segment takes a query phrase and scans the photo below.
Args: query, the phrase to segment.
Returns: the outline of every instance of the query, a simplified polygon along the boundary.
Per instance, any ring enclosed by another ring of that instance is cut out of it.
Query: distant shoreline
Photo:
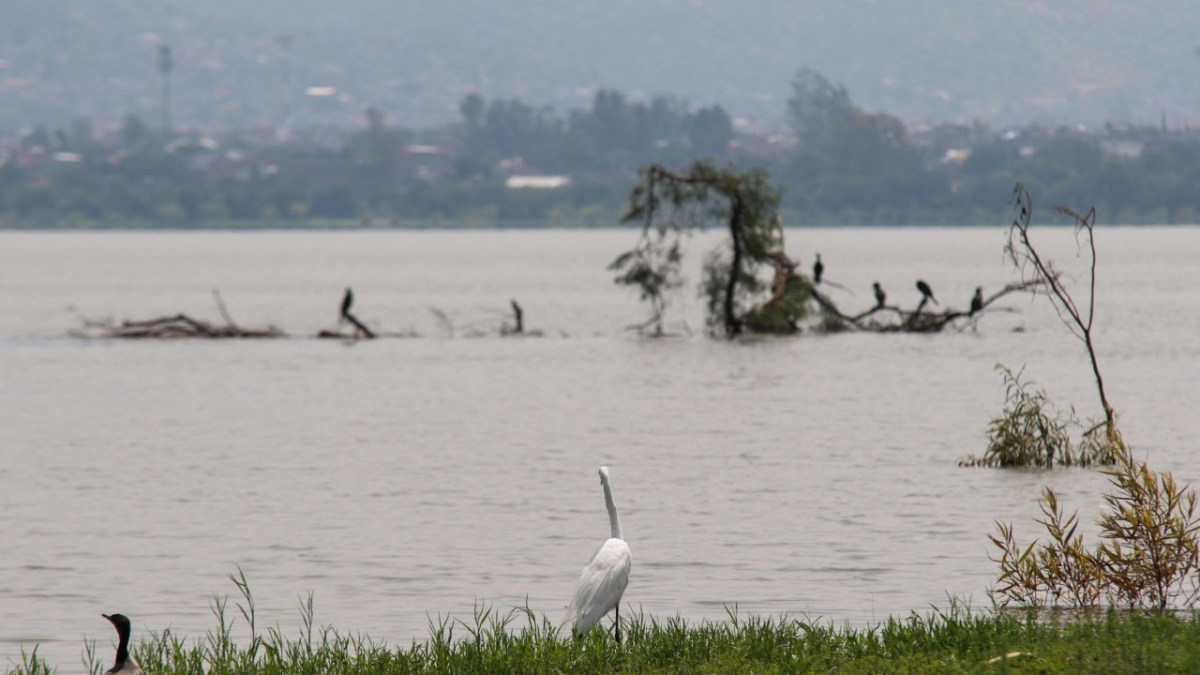
[[[103,222],[35,224],[25,225],[0,223],[0,232],[172,231],[176,232],[197,231],[214,232],[249,231],[343,232],[368,231],[479,231],[512,230],[637,230],[641,226],[616,222],[604,225],[521,220],[484,223],[441,220],[389,222],[379,221],[364,223],[358,219],[340,220],[288,221],[264,221],[260,220],[204,222],[191,224],[130,222],[113,223]],[[914,229],[927,228],[950,229],[971,229],[1007,226],[1007,221],[983,222],[865,223],[799,223],[796,218],[784,221],[798,224],[787,225],[787,229],[836,229],[855,228],[878,229]],[[1200,223],[1101,223],[1100,227],[1156,227],[1183,228],[1198,227]],[[1037,224],[1043,227],[1067,227],[1070,223],[1055,220]]]

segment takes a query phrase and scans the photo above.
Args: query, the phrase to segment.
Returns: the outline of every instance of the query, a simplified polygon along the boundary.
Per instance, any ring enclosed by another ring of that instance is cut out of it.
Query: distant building
[[[404,152],[411,155],[428,155],[445,156],[450,154],[448,150],[441,146],[430,144],[409,144],[404,147]]]
[[[1145,143],[1141,140],[1119,139],[1102,139],[1100,143],[1101,148],[1105,155],[1117,157],[1125,159],[1138,159],[1141,155],[1145,147]]]
[[[971,156],[972,152],[970,149],[958,148],[949,148],[944,153],[941,160],[942,164],[953,165],[961,165]]]
[[[564,187],[570,185],[571,181],[570,176],[554,175],[515,175],[507,178],[505,184],[507,189],[555,189]]]

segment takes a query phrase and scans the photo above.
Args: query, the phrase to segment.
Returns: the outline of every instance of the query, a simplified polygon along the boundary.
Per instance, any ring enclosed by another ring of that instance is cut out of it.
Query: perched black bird
[[[129,655],[128,648],[131,627],[130,620],[125,616],[121,614],[106,615],[102,614],[115,628],[118,634],[118,642],[115,661],[113,667],[105,673],[113,675],[144,675],[143,671],[137,665]]]
[[[514,324],[511,331],[518,334],[523,333],[523,311],[520,305],[515,299],[511,299],[510,303],[514,313]]]
[[[820,284],[824,269],[820,254],[816,253],[816,260],[813,266],[813,274],[814,284]]]
[[[924,299],[930,300],[935,304],[939,304],[934,295],[929,285],[922,280],[918,280],[916,283],[916,287],[923,296]]]
[[[875,298],[877,302],[876,308],[881,308],[884,306],[886,299],[886,295],[879,282],[874,282],[873,286]]]
[[[972,316],[983,309],[983,300],[982,289],[981,287],[977,287],[974,295],[971,301],[968,317]]]
[[[348,320],[350,310],[353,303],[353,294],[351,289],[347,286],[342,300],[339,319],[339,323],[342,323]]]

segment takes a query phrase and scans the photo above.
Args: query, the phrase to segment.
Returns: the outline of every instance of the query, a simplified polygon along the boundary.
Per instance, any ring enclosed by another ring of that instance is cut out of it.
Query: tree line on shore
[[[5,143],[0,154],[0,225],[10,227],[89,225],[201,226],[237,222],[302,226],[327,223],[606,226],[615,224],[640,165],[683,166],[703,158],[738,171],[765,170],[783,187],[780,208],[792,224],[995,224],[1009,186],[1020,179],[1052,203],[1093,203],[1111,222],[1195,223],[1200,217],[1200,135],[1158,128],[1111,127],[1099,133],[1074,128],[995,130],[980,122],[915,131],[890,114],[864,110],[852,100],[845,87],[810,69],[795,73],[785,116],[792,133],[768,137],[739,132],[731,114],[718,104],[693,109],[684,101],[659,95],[642,102],[615,90],[598,90],[590,108],[560,113],[515,99],[492,99],[469,93],[460,103],[460,119],[440,129],[416,131],[391,126],[383,110],[367,109],[364,128],[275,134],[243,130],[211,135],[155,129],[132,114],[112,133],[100,134],[84,119],[65,129],[37,128]],[[568,177],[553,189],[514,189],[505,179],[530,174]]]

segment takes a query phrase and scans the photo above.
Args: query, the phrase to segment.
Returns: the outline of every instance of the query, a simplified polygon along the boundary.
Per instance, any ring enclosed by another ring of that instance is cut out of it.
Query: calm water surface
[[[429,616],[469,617],[475,603],[529,606],[558,620],[585,559],[609,531],[596,469],[607,463],[635,563],[625,602],[654,615],[720,619],[734,602],[742,612],[801,615],[857,625],[944,605],[951,594],[984,606],[994,571],[986,538],[995,520],[1011,520],[1028,540],[1040,487],[1051,484],[1090,521],[1105,481],[1094,471],[1021,472],[957,468],[958,457],[983,451],[986,423],[1004,402],[995,362],[1022,367],[1060,403],[1087,413],[1098,409],[1083,352],[1044,304],[1013,296],[971,330],[934,336],[849,335],[728,342],[702,337],[702,309],[691,288],[677,300],[672,326],[692,337],[642,341],[621,329],[645,314],[634,294],[614,286],[605,265],[637,237],[632,231],[0,233],[0,667],[34,644],[66,673],[76,669],[84,640],[98,639],[105,659],[113,636],[100,611],[129,614],[137,636],[168,627],[194,638],[213,627],[211,598],[236,592],[225,576],[240,565],[252,584],[263,624],[297,634],[299,596],[314,594],[317,622],[401,645],[426,636]],[[1200,371],[1200,229],[1112,228],[1102,230],[1097,338],[1110,391],[1128,439],[1157,466],[1189,482],[1200,478],[1196,376]],[[1003,229],[809,229],[789,233],[788,252],[807,262],[820,250],[830,278],[856,291],[835,296],[847,307],[868,307],[871,281],[880,280],[896,302],[916,305],[915,278],[924,278],[944,303],[963,308],[977,284],[993,290],[1014,277],[1001,258]],[[242,325],[276,324],[298,338],[269,341],[107,341],[66,337],[85,318],[140,318],[180,312],[215,321],[214,287]],[[421,337],[352,344],[306,338],[335,324],[342,288],[355,288],[357,314],[379,330],[417,332]],[[494,336],[511,297],[520,300],[540,340]],[[1077,268],[1070,230],[1052,230],[1044,244],[1067,268]],[[715,240],[705,235],[691,245],[692,261]]]

